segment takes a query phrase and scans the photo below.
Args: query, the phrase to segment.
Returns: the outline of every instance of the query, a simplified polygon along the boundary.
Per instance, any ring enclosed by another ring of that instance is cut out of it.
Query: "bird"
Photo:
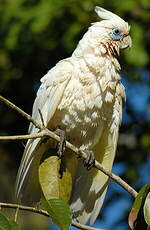
[[[122,107],[126,99],[125,89],[121,82],[121,77],[119,73],[121,68],[118,59],[121,50],[132,47],[132,41],[129,34],[130,30],[129,24],[117,15],[101,7],[96,6],[95,11],[102,20],[92,23],[78,44],[76,48],[70,57],[60,61],[41,78],[41,85],[37,92],[36,98],[33,105],[32,116],[37,122],[41,123],[41,115],[45,127],[53,131],[59,130],[64,132],[66,140],[70,142],[81,150],[94,153],[94,159],[103,165],[107,170],[111,171],[115,156],[118,141],[119,127],[121,123],[122,115]],[[72,151],[66,148],[62,156],[57,157],[56,150],[58,146],[52,139],[42,137],[28,140],[24,152],[21,162],[16,181],[16,196],[21,200],[34,201],[38,201],[42,194],[47,192],[42,190],[40,180],[39,171],[46,170],[49,179],[42,178],[43,182],[48,184],[48,190],[52,189],[51,177],[58,166],[57,173],[59,175],[58,183],[62,192],[60,195],[68,203],[78,222],[85,224],[89,221],[92,226],[98,215],[103,204],[109,181],[109,177],[99,170],[95,168],[87,170],[82,161],[78,159]],[[28,128],[30,134],[39,132],[39,129],[31,123]],[[45,165],[50,158],[50,164],[47,170]],[[89,162],[92,158],[92,154],[89,154]],[[46,163],[41,166],[44,161]]]

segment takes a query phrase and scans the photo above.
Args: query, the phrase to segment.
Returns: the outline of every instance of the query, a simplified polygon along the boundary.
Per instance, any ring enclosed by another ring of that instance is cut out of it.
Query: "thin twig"
[[[38,109],[42,123],[43,126],[45,126],[43,117],[42,113],[40,109]]]
[[[17,207],[16,210],[15,214],[15,218],[14,219],[16,223],[17,221],[19,211],[19,207]]]
[[[5,203],[1,202],[0,205],[1,208],[10,208],[15,209],[19,208],[19,210],[27,211],[32,212],[39,214],[41,214],[45,216],[49,217],[49,215],[47,211],[39,209],[32,207],[22,205],[9,203]]]
[[[95,161],[95,167],[101,171],[106,175],[108,176],[113,180],[123,187],[132,197],[136,198],[136,197],[138,194],[135,190],[122,179],[118,176],[110,171],[109,171],[100,164],[99,162]]]
[[[10,136],[0,136],[0,141],[5,141],[6,140],[8,141],[11,140],[9,141],[14,140],[18,140],[29,139],[33,139],[43,137],[44,134],[45,136],[45,131],[41,130],[43,131],[41,131],[38,133],[34,133],[26,135],[22,135]]]
[[[9,208],[25,211],[27,211],[43,215],[49,217],[49,215],[47,211],[40,209],[38,209],[33,207],[25,206],[17,204],[7,203],[0,203],[0,207],[3,208]],[[77,223],[73,221],[72,221],[71,225],[76,227],[80,229],[87,230],[103,230],[105,229],[101,229],[88,226]]]
[[[36,121],[29,115],[19,108],[12,103],[8,100],[1,96],[0,95],[0,100],[1,100],[9,106],[18,112],[26,118],[31,122],[38,128],[42,131],[38,133],[40,137],[43,136],[48,136],[54,139],[59,142],[61,138],[54,133],[42,125],[41,125]],[[99,169],[101,171],[106,175],[108,176],[119,184],[129,193],[135,198],[136,197],[138,193],[130,186],[118,176],[109,171],[100,164],[99,162],[95,161],[95,168]],[[74,152],[75,152],[78,157],[80,156],[81,157],[86,160],[87,156],[86,152],[82,151],[81,151],[76,147],[67,141],[66,142],[66,147],[70,149]],[[37,135],[36,132],[35,134],[31,134],[33,135]],[[31,135],[30,138],[32,138]],[[35,138],[37,137],[32,137]]]
[[[78,223],[77,223],[73,221],[72,221],[71,225],[76,227],[77,228],[85,230],[106,230],[104,229],[96,228],[89,226]]]
[[[37,128],[41,129],[42,127],[39,123],[35,121],[32,117],[21,109],[11,102],[2,96],[0,94],[0,100],[6,104],[10,107],[15,110],[19,113],[24,117],[34,124]]]

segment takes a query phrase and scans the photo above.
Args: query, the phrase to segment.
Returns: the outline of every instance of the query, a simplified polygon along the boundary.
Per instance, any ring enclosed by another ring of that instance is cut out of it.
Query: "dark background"
[[[0,93],[28,113],[31,114],[32,106],[36,93],[40,83],[40,78],[52,67],[60,60],[70,56],[79,41],[91,23],[99,20],[94,10],[95,5],[103,7],[117,14],[127,21],[131,26],[131,35],[133,42],[133,46],[131,50],[122,51],[121,56],[119,59],[122,67],[122,81],[126,89],[127,101],[123,111],[123,121],[120,130],[119,142],[113,171],[119,175],[127,182],[137,190],[142,186],[150,181],[150,73],[150,0],[128,0],[124,1],[116,0],[37,0],[0,0]],[[110,185],[102,212],[95,226],[104,228],[110,230],[125,230],[129,229],[127,222],[128,214],[133,201],[131,196],[113,181]],[[7,202],[13,201],[15,179],[24,148],[25,141],[16,141],[12,142],[0,142],[0,201]],[[13,135],[26,134],[28,127],[28,121],[5,105],[0,102],[0,135]],[[47,219],[39,217],[31,218],[28,213],[22,216],[26,221],[21,220],[23,228],[29,229],[26,225],[33,226],[32,229],[48,229]]]

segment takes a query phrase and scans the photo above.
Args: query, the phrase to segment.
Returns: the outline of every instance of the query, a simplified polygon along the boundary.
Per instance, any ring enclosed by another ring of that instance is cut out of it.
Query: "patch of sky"
[[[139,73],[141,77],[141,81],[137,81],[135,82],[131,81],[128,79],[122,73],[122,82],[125,88],[126,93],[127,101],[128,106],[131,108],[137,121],[141,123],[147,121],[147,122],[150,121],[150,84],[147,83],[150,83],[150,73],[148,70],[142,69],[137,69],[134,74]],[[125,106],[123,110],[123,121],[122,119],[123,124],[127,124],[133,121],[131,116],[127,112],[127,106]]]
[[[138,168],[139,176],[140,174],[139,179],[140,177],[139,181],[139,185],[138,183],[139,187],[145,186],[143,185],[148,184],[150,184],[150,156],[148,156],[146,162],[140,164]]]

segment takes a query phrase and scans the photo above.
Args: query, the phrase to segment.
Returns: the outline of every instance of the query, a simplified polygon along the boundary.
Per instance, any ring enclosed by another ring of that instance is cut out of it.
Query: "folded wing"
[[[34,103],[33,107],[32,116],[38,123],[41,123],[41,119],[39,111],[39,109],[41,113],[44,121],[44,125],[47,126],[50,120],[53,116],[59,103],[60,103],[63,93],[72,75],[73,66],[72,65],[67,59],[61,61],[44,76],[41,80],[41,85],[37,93],[37,96]],[[39,145],[41,140],[41,138],[36,138],[38,139],[32,139],[28,140],[23,156],[18,173],[16,183],[16,196],[18,197],[20,196],[24,189],[24,184],[28,182],[30,183],[29,177],[33,174],[36,169],[38,163],[39,162],[35,160],[36,155],[39,155],[38,150]],[[35,133],[39,131],[31,122],[29,128],[29,133]],[[33,183],[35,187],[38,180],[38,177],[37,179],[35,178]],[[33,161],[34,158],[34,163]]]

